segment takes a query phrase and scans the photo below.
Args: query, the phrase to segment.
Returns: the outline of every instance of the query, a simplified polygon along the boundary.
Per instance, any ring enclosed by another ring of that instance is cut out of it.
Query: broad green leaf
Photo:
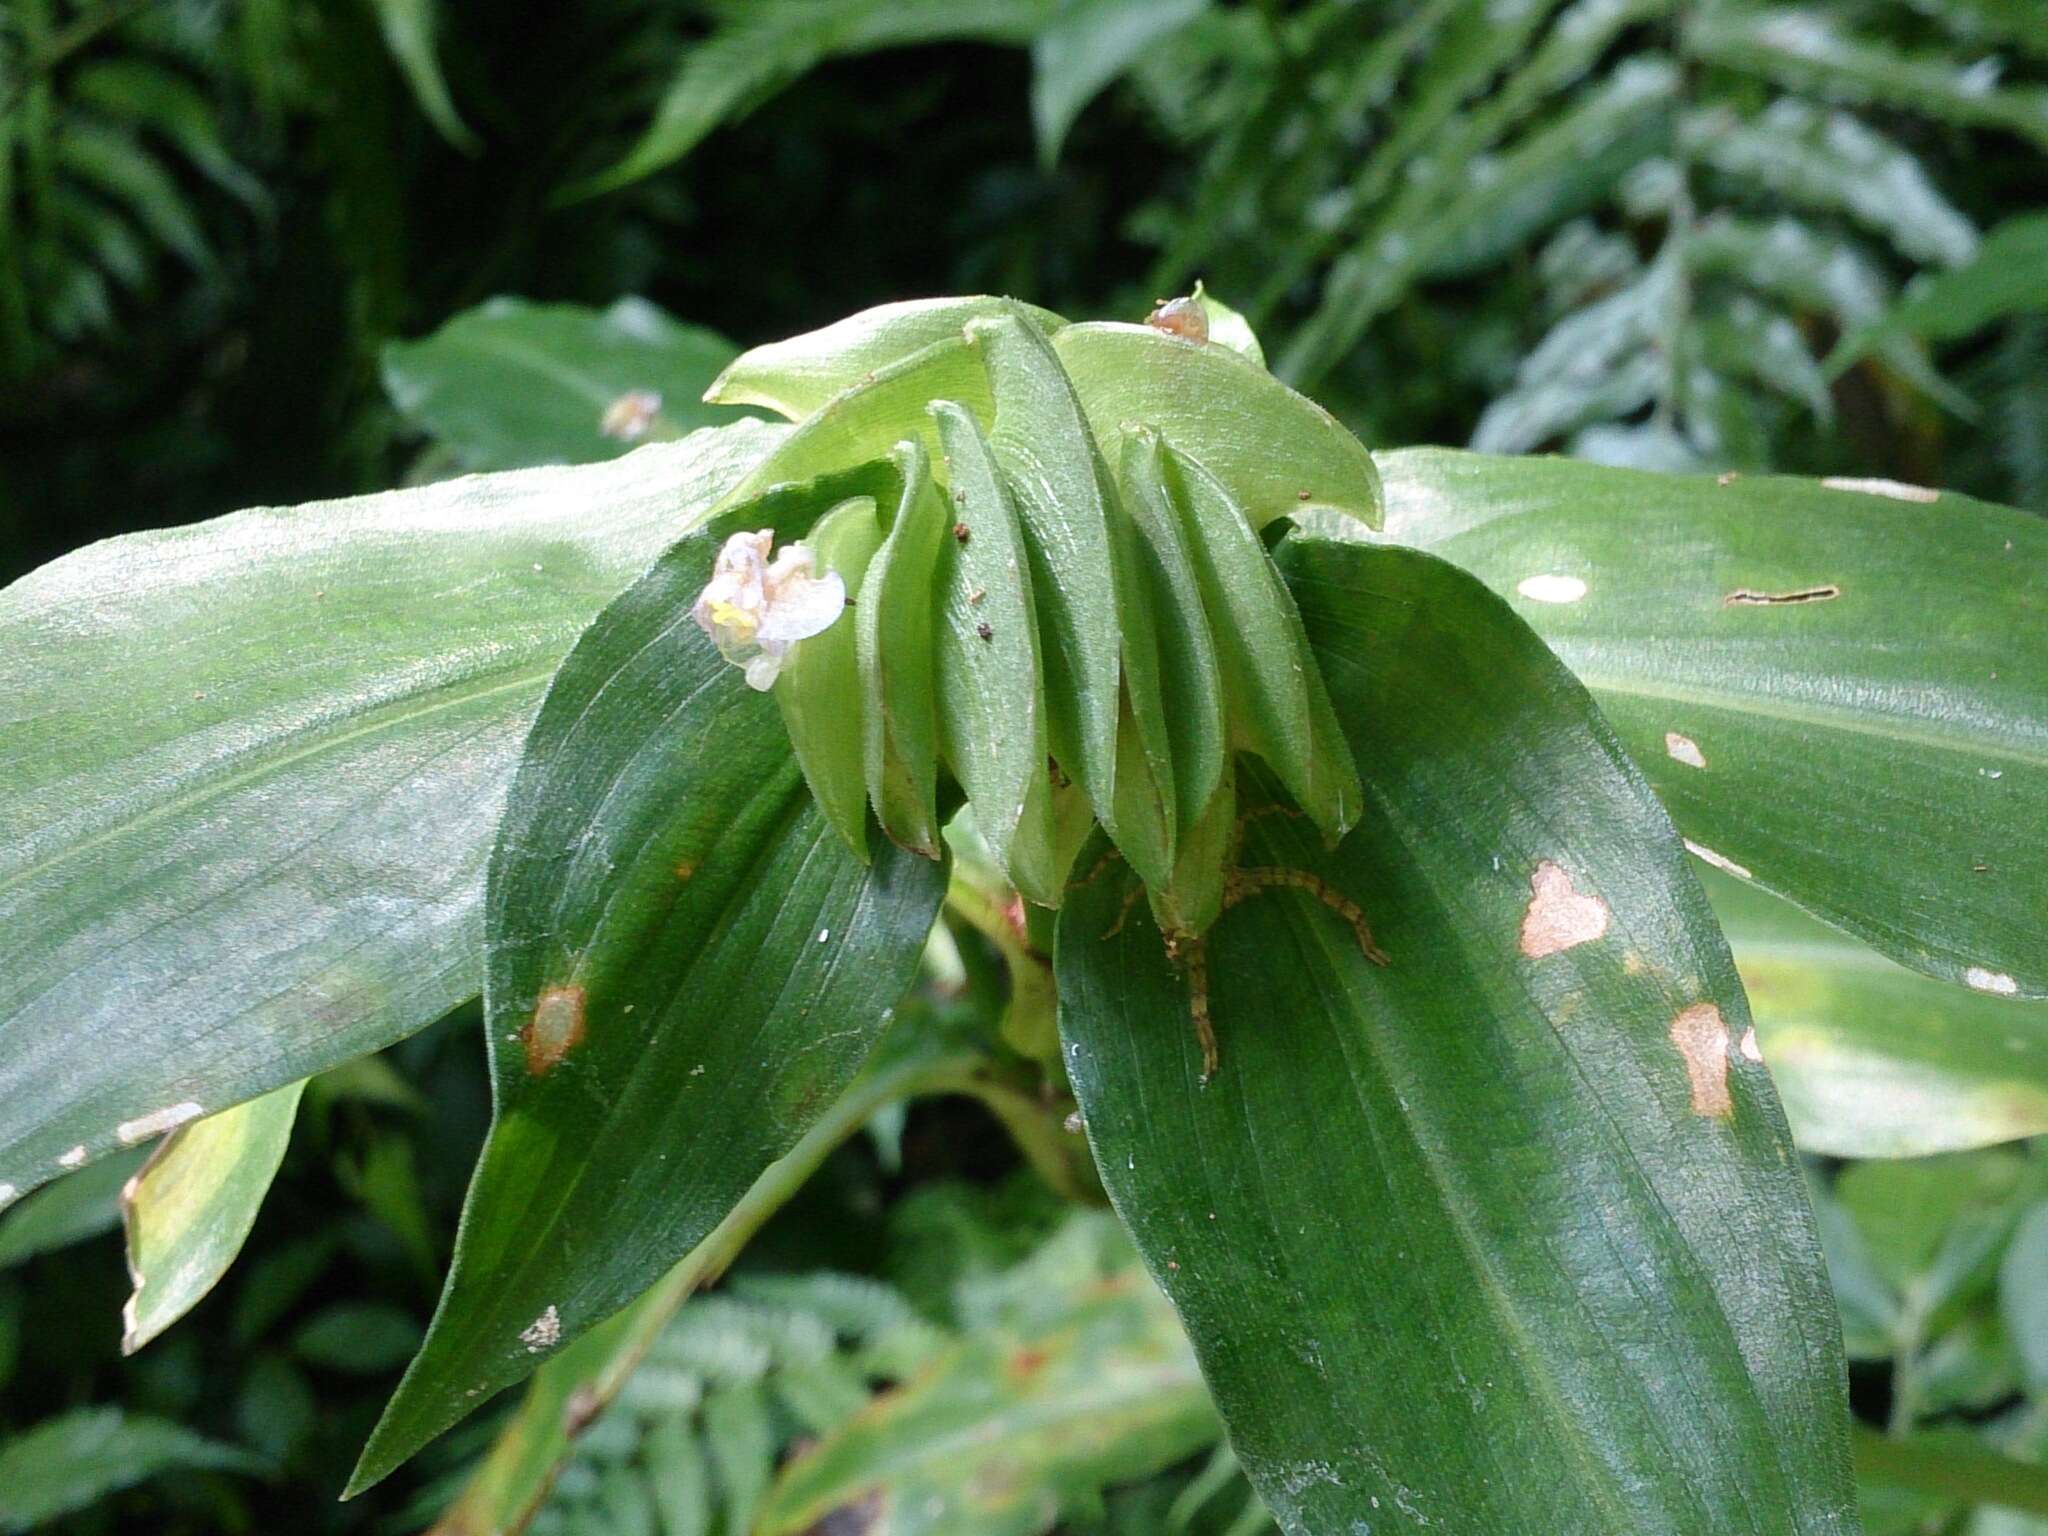
[[[941,749],[951,770],[968,795],[976,826],[998,867],[1030,901],[1057,906],[1068,869],[1058,861],[1047,761],[1049,750],[1037,615],[1032,595],[1030,557],[1011,496],[997,471],[989,444],[971,413],[948,401],[933,406],[951,489],[952,510],[968,537],[944,539],[938,574],[939,612],[935,640]]]
[[[1190,342],[1147,326],[1092,323],[1068,326],[1053,334],[1051,345],[1080,398],[1098,441],[1111,442],[1126,421],[1153,427],[1170,447],[1202,464],[1242,504],[1256,526],[1313,508],[1332,508],[1377,528],[1382,513],[1379,479],[1368,452],[1334,417],[1225,344]]]
[[[1091,100],[1146,53],[1205,12],[1211,0],[1063,0],[1050,24],[1038,31],[1031,44],[1033,68],[1031,112],[1043,166],[1054,166],[1071,125]]]
[[[1033,1327],[977,1330],[785,1466],[752,1529],[760,1536],[793,1536],[848,1528],[880,1536],[1040,1536],[1066,1514],[1093,1509],[1105,1485],[1150,1476],[1211,1443],[1217,1435],[1213,1409],[1174,1317],[1142,1274],[1132,1267],[1091,1281],[1079,1294],[1041,1291]]]
[[[455,106],[439,64],[435,42],[438,7],[435,0],[371,0],[388,48],[405,76],[421,111],[451,145],[471,155],[481,150],[481,143],[465,124]]]
[[[1861,333],[1848,338],[1829,361],[1830,371],[1839,371],[1884,340],[1909,335],[1949,341],[1964,338],[2001,319],[2017,314],[2048,312],[2048,213],[2014,217],[1988,233],[1970,263],[1951,272],[1934,274],[1912,288],[1907,297]]]
[[[1160,462],[1161,483],[1183,529],[1214,632],[1218,665],[1223,677],[1233,747],[1258,754],[1272,767],[1296,803],[1333,842],[1358,818],[1361,797],[1357,772],[1304,632],[1298,610],[1240,504],[1204,466],[1169,447]]]
[[[467,469],[501,469],[548,463],[582,463],[615,457],[641,442],[670,440],[702,426],[727,424],[731,416],[699,401],[709,381],[735,354],[731,342],[703,328],[682,324],[642,298],[624,298],[603,311],[498,297],[458,315],[426,338],[388,343],[382,354],[382,378],[392,402],[409,421],[452,450]]]
[[[120,1194],[127,1181],[141,1166],[148,1149],[136,1148],[89,1165],[28,1196],[18,1204],[0,1215],[0,1270],[112,1230],[120,1224]]]
[[[22,1193],[64,1170],[60,1157],[90,1158],[382,1047],[440,1017],[480,988],[482,869],[527,724],[554,669],[591,617],[777,440],[782,429],[744,422],[606,465],[470,479],[354,500],[255,512],[89,546],[0,591],[0,1143],[0,1183]]]
[[[44,1422],[0,1444],[0,1532],[8,1536],[46,1528],[48,1523],[111,1494],[176,1469],[254,1475],[267,1470],[262,1459],[239,1447],[208,1439],[172,1422],[104,1407],[77,1409]]]
[[[1062,770],[1082,786],[1105,825],[1115,820],[1116,755],[1123,652],[1115,531],[1098,449],[1069,381],[1043,338],[1012,318],[977,321],[969,330],[974,352],[985,356],[993,413],[989,434],[991,452],[1023,528],[1041,640],[1050,747]]]
[[[684,1301],[723,1270],[763,1223],[786,1203],[834,1149],[859,1131],[879,1109],[920,1093],[956,1089],[979,1060],[907,1010],[881,1041],[867,1067],[792,1149],[769,1167],[717,1227],[639,1299],[561,1350],[536,1372],[518,1411],[434,1530],[441,1536],[472,1536],[475,1531],[519,1530],[539,1506],[582,1429],[614,1402]],[[669,1477],[658,1479],[657,1493],[667,1493]]]
[[[790,1151],[851,1080],[912,974],[945,885],[942,867],[884,846],[863,866],[814,806],[772,700],[752,690],[688,617],[727,531],[767,526],[783,542],[801,536],[833,498],[797,492],[744,506],[676,545],[598,617],[561,669],[529,737],[498,836],[489,883],[486,1020],[495,1091],[494,1123],[470,1189],[450,1275],[430,1333],[365,1451],[350,1488],[370,1486],[498,1388],[527,1375],[554,1350],[627,1304],[716,1229],[770,1164]]]
[[[1732,949],[1754,1012],[1758,1043],[1802,1150],[1843,1157],[1898,1158],[1961,1150],[2048,1132],[2048,1004],[2020,1002],[1970,992],[1906,969],[1791,905],[1733,877],[1705,869],[1701,875]]]
[[[981,296],[904,301],[871,308],[813,332],[752,348],[730,363],[705,393],[706,402],[717,405],[758,405],[778,412],[793,421],[802,419],[871,374],[936,343],[961,336],[968,321],[998,315],[1016,315],[1048,334],[1066,323],[1059,315],[1006,298]]]
[[[2048,997],[2048,865],[2030,855],[2048,818],[2048,547],[2048,523],[2022,512],[1886,481],[1670,476],[1546,460],[1412,450],[1382,456],[1389,497],[1388,540],[1434,551],[1471,571],[1508,598],[1589,688],[1700,857],[1790,899],[1904,963],[1997,997]]]
[[[1735,1048],[1748,1023],[1736,973],[1671,827],[1584,693],[1502,603],[1456,569],[1423,554],[1292,540],[1281,561],[1364,774],[1369,812],[1333,854],[1303,822],[1265,815],[1248,825],[1240,896],[1188,964],[1176,964],[1140,911],[1109,937],[1121,901],[1117,878],[1078,888],[1061,912],[1057,959],[1068,1067],[1107,1189],[1189,1331],[1247,1474],[1289,1533],[1416,1528],[1490,1532],[1855,1533],[1842,1350],[1811,1215],[1767,1074]],[[1221,1046],[1220,1073],[1205,1085],[1191,1014],[1205,1004]]]
[[[123,1313],[122,1353],[133,1353],[168,1328],[208,1294],[232,1265],[249,1234],[287,1148],[305,1084],[303,1080],[173,1131],[123,1191],[121,1205],[133,1291]]]
[[[938,858],[940,825],[936,808],[938,733],[933,601],[940,548],[948,533],[947,508],[922,448],[914,441],[899,445],[893,457],[898,493],[886,510],[887,532],[872,561],[853,614],[860,684],[864,775],[868,796],[884,831],[901,846],[931,858]]]
[[[868,859],[868,799],[863,761],[862,708],[854,622],[844,620],[794,646],[772,690],[803,774],[824,815],[859,858]],[[852,496],[822,516],[805,540],[815,551],[818,571],[839,573],[849,597],[858,593],[882,536],[874,496]]]

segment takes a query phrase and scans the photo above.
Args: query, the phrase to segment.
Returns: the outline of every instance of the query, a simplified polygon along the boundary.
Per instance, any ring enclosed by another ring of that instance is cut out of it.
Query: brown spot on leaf
[[[1673,1020],[1668,1035],[1685,1062],[1693,1113],[1706,1117],[1725,1118],[1732,1114],[1733,1107],[1727,1084],[1730,1035],[1717,1005],[1701,1002],[1680,1011]]]
[[[697,869],[697,861],[690,859],[685,859],[678,862],[674,870],[677,880],[686,882],[693,877]]]
[[[1026,1346],[1013,1353],[1009,1361],[1010,1372],[1016,1378],[1027,1379],[1039,1372],[1050,1358],[1046,1351]]]
[[[1776,593],[1739,588],[1727,594],[1722,601],[1724,606],[1756,606],[1791,605],[1832,600],[1842,595],[1840,587],[1831,583],[1812,587]]]
[[[540,1076],[555,1068],[585,1037],[585,990],[579,986],[570,985],[547,988],[541,993],[532,1016],[519,1035],[526,1052],[528,1072],[534,1076]]]
[[[1520,950],[1532,960],[1559,953],[1604,936],[1610,921],[1609,907],[1601,899],[1575,891],[1569,873],[1556,863],[1544,859],[1531,876],[1531,898],[1520,929]]]

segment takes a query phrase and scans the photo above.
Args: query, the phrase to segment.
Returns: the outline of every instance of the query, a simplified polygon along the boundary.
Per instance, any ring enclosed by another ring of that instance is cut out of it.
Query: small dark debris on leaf
[[[969,542],[970,530],[966,522],[956,522],[953,526],[952,532],[955,539],[960,545],[964,546]]]
[[[992,627],[986,620],[977,624],[977,634],[982,641],[992,641],[993,635]]]

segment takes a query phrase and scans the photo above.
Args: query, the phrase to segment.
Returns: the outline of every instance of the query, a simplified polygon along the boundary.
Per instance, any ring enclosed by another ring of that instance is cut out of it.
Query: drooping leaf
[[[1006,298],[978,296],[907,301],[873,307],[813,332],[752,348],[729,364],[704,395],[708,402],[720,405],[757,405],[776,411],[795,422],[870,375],[934,343],[959,337],[971,320],[1006,314],[1024,319],[1049,335],[1065,323],[1059,315]]]
[[[1113,442],[1126,421],[1153,427],[1170,447],[1202,464],[1242,504],[1256,526],[1312,508],[1328,507],[1378,527],[1381,512],[1379,478],[1363,445],[1332,416],[1227,345],[1190,342],[1146,326],[1092,323],[1066,326],[1051,337],[1052,350],[1071,379],[1099,442]]]
[[[785,1466],[752,1528],[762,1536],[794,1536],[846,1527],[882,1536],[1037,1536],[1052,1529],[1062,1513],[1083,1513],[1098,1503],[1104,1485],[1148,1476],[1214,1441],[1214,1412],[1171,1311],[1135,1267],[1100,1276],[1083,1272],[1071,1291],[1029,1264],[1034,1292],[1028,1325],[975,1329],[903,1386],[879,1399]],[[1073,1218],[1076,1225],[1104,1222],[1099,1216]]]
[[[168,1420],[127,1413],[116,1407],[78,1409],[46,1421],[0,1444],[0,1534],[28,1533],[113,1493],[167,1472],[182,1469],[253,1475],[266,1470],[262,1459],[239,1447],[206,1438]]]
[[[631,1301],[715,1230],[770,1164],[789,1152],[852,1078],[911,976],[944,887],[942,866],[881,845],[863,866],[810,800],[773,701],[750,688],[688,617],[727,531],[768,527],[780,542],[800,537],[837,496],[800,489],[745,505],[674,547],[596,619],[557,675],[525,748],[492,856],[485,1015],[495,1090],[494,1123],[469,1193],[451,1272],[434,1324],[364,1454],[350,1487],[368,1487],[499,1388]]]
[[[1735,1047],[1747,1024],[1735,972],[1671,827],[1582,691],[1499,601],[1453,568],[1419,553],[1294,541],[1282,561],[1366,780],[1368,814],[1333,854],[1301,823],[1266,815],[1247,827],[1245,902],[1212,929],[1195,964],[1177,966],[1140,912],[1111,937],[1120,880],[1079,887],[1062,911],[1057,955],[1068,1066],[1107,1189],[1188,1328],[1245,1469],[1287,1532],[1414,1528],[1497,1532],[1853,1533],[1844,1365],[1812,1220],[1768,1078]],[[1190,1012],[1201,1005],[1216,1028],[1221,1069],[1205,1086]]]
[[[371,0],[388,48],[398,63],[422,112],[450,144],[466,153],[475,154],[482,145],[461,118],[450,93],[436,52],[437,0]]]
[[[1443,554],[1506,595],[1588,687],[1700,856],[1789,898],[1903,963],[1998,997],[2048,997],[2048,866],[2028,855],[2048,821],[2048,725],[2048,523],[2015,510],[1892,482],[1659,475],[1570,463],[1415,450],[1381,456],[1389,490],[1388,539]]]
[[[1146,52],[1208,10],[1210,0],[1062,0],[1052,21],[1031,40],[1033,71],[1031,110],[1042,164],[1055,166],[1069,129],[1086,105]]]
[[[464,480],[343,502],[247,512],[192,527],[129,536],[78,551],[0,592],[0,1079],[0,1182],[23,1192],[62,1171],[58,1159],[80,1145],[89,1157],[271,1090],[410,1034],[479,990],[483,865],[527,722],[557,664],[590,618],[776,441],[781,429],[745,422],[608,465]]]
[[[604,311],[499,297],[459,314],[424,339],[387,343],[380,362],[386,391],[402,415],[452,450],[466,468],[488,470],[551,463],[582,463],[615,457],[640,443],[672,439],[703,426],[728,424],[732,416],[700,402],[705,387],[736,352],[731,343],[704,328],[683,324],[641,298],[622,299]]]
[[[1758,1044],[1786,1109],[1797,1143],[1805,1150],[1841,1157],[1898,1158],[1961,1150],[2048,1133],[2048,1004],[2014,1001],[1964,990],[1909,970],[1753,885],[1709,869],[1701,875],[1731,946],[1755,1015]]]
[[[618,163],[563,193],[570,199],[597,195],[640,179],[686,155],[723,122],[739,117],[825,59],[911,44],[970,39],[1021,44],[1052,14],[1054,0],[749,0],[719,32],[687,53],[643,137]]]
[[[165,1330],[205,1297],[231,1267],[250,1231],[287,1148],[304,1084],[303,1080],[173,1131],[124,1191],[121,1201],[133,1291],[123,1313],[122,1353],[133,1353]]]

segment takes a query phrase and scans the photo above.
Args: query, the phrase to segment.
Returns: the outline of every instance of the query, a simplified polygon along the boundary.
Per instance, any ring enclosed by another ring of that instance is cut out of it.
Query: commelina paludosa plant
[[[497,1103],[438,1315],[357,1471],[367,1487],[503,1386],[596,1341],[649,1286],[683,1293],[728,1259],[820,1143],[873,1110],[877,1046],[943,903],[978,912],[1015,963],[1010,1046],[1076,1102],[1101,1183],[1184,1322],[1244,1467],[1287,1531],[1844,1533],[1856,1530],[1841,1342],[1798,1165],[1727,948],[1686,854],[1796,902],[1896,960],[1994,999],[2048,995],[2048,527],[2026,514],[1890,483],[1684,477],[1422,450],[1373,455],[1268,373],[1242,320],[1199,295],[1139,325],[1083,324],[994,298],[893,305],[739,358],[712,397],[778,412],[591,467],[488,476],[117,540],[70,556],[0,594],[0,1202],[123,1144],[214,1129],[215,1184],[229,1183],[304,1076],[389,1043],[482,991]],[[130,1346],[161,1330],[211,1279],[155,1255],[141,1230]]]

